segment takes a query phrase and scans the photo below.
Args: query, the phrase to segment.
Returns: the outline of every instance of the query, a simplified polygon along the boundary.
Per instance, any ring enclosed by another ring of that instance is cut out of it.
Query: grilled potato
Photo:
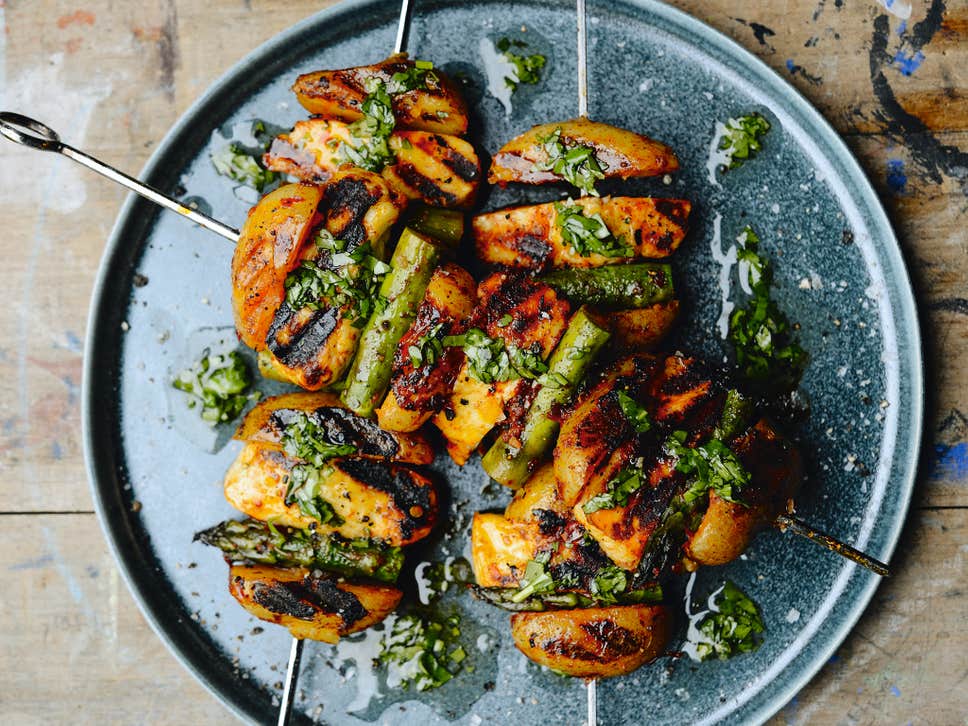
[[[583,257],[563,237],[557,218],[556,203],[549,203],[501,210],[474,217],[472,226],[476,249],[480,259],[491,264],[540,270],[552,267],[597,267],[602,265],[623,263],[635,258],[664,258],[673,253],[679,246],[686,233],[686,222],[692,205],[685,200],[623,197],[583,197],[572,201],[588,217],[599,214],[610,232],[629,249],[629,254],[622,256],[605,256],[595,253]]]
[[[571,306],[548,286],[529,277],[507,272],[497,272],[483,280],[478,287],[479,307],[467,325],[482,329],[489,337],[501,339],[522,349],[527,349],[536,344],[540,346],[542,358],[547,359],[557,344],[566,326]],[[522,379],[485,383],[474,378],[466,359],[458,374],[449,400],[433,420],[446,439],[448,451],[455,462],[462,466],[487,433],[505,417],[505,404],[520,392],[524,383]]]
[[[323,202],[325,213],[324,226],[335,238],[347,242],[347,249],[351,250],[365,243],[369,243],[376,257],[385,259],[385,241],[407,203],[407,199],[391,188],[383,177],[372,172],[354,168],[335,172],[326,185]]]
[[[343,636],[363,630],[384,620],[398,605],[403,593],[395,587],[382,584],[348,582],[329,574],[317,574],[302,568],[288,569],[266,566],[246,566],[234,565],[229,570],[229,592],[244,608],[260,619],[285,626],[295,638],[316,640],[334,644]]]
[[[549,160],[543,142],[560,129],[560,141],[565,147],[587,146],[592,148],[606,178],[648,177],[665,174],[679,169],[678,159],[670,148],[661,143],[630,131],[581,118],[568,121],[538,125],[507,143],[494,155],[488,177],[489,183],[504,185],[510,182],[533,184],[559,182],[563,179],[553,172],[539,169],[538,165]]]
[[[598,384],[594,386],[577,401],[572,412],[564,418],[554,453],[554,466],[560,498],[569,507],[573,507],[592,480],[611,476],[613,467],[606,467],[606,463],[618,451],[626,451],[634,433],[619,405],[618,393],[623,391],[636,400],[641,400],[643,390],[658,367],[658,362],[650,356],[634,356],[622,360],[615,364]]]
[[[626,674],[659,657],[666,647],[671,634],[672,616],[665,606],[638,604],[625,606],[595,607],[582,609],[516,613],[511,616],[511,629],[516,647],[534,662],[570,676],[589,678],[613,677]]]
[[[396,193],[410,199],[417,199],[432,206],[466,208],[473,204],[481,176],[480,163],[472,145],[459,137],[418,131],[394,131],[389,140],[389,145],[397,160],[383,168],[382,176]],[[316,118],[297,122],[291,132],[277,137],[263,158],[267,169],[290,174],[306,181],[328,182],[346,163],[340,158],[339,145],[352,141],[349,125],[343,121]]]
[[[319,71],[299,76],[292,88],[300,104],[312,114],[349,122],[362,118],[361,107],[367,95],[365,87],[368,80],[375,79],[388,83],[395,73],[412,73],[415,65],[405,54],[396,54],[377,64],[339,70]],[[391,95],[393,113],[398,127],[447,134],[462,135],[467,132],[468,118],[466,106],[457,88],[443,73],[435,69],[423,76],[425,87]]]
[[[394,373],[386,398],[376,413],[380,427],[387,430],[406,432],[415,431],[441,408],[451,391],[463,358],[462,350],[452,347],[445,348],[439,360],[414,365],[409,349],[436,328],[438,337],[462,333],[464,320],[471,314],[476,300],[476,284],[470,273],[456,265],[447,262],[436,270],[429,283],[423,300],[418,308],[414,322],[398,343],[393,366]]]
[[[374,421],[358,416],[349,410],[337,395],[326,393],[293,393],[269,398],[262,401],[247,414],[235,435],[237,440],[262,442],[280,449],[285,428],[297,413],[302,413],[324,430],[329,441],[335,444],[350,444],[357,448],[356,456],[422,465],[432,463],[435,454],[426,438],[419,434],[392,433],[382,430]]]
[[[619,349],[627,351],[648,351],[654,349],[665,337],[670,332],[679,312],[679,301],[673,300],[644,308],[615,311],[608,314],[605,321],[610,325],[612,336],[611,341]]]
[[[299,462],[266,443],[248,442],[225,474],[224,494],[229,503],[241,512],[256,519],[299,528],[315,526],[320,533],[335,533],[349,539],[366,538],[378,539],[395,546],[411,544],[427,536],[435,523],[437,515],[437,495],[432,482],[422,475],[403,466],[364,459],[341,459],[328,462],[329,468],[321,477],[318,493],[334,510],[337,518],[323,524],[301,512],[296,504],[287,505],[285,501],[291,470]]]
[[[323,189],[316,184],[287,184],[265,195],[256,206],[251,209],[242,229],[232,260],[233,311],[237,333],[244,344],[258,351],[266,349],[266,338],[275,315],[285,296],[285,280],[290,271],[298,266],[305,242],[316,225],[316,214],[323,197]]]
[[[753,428],[729,444],[751,476],[751,484],[743,490],[742,497],[747,506],[725,501],[711,491],[709,505],[698,528],[688,537],[684,550],[687,557],[698,565],[716,565],[725,564],[737,558],[747,547],[754,534],[761,529],[771,526],[777,515],[784,511],[787,501],[796,494],[802,480],[802,468],[799,454],[793,446],[778,434],[766,420],[760,420]]]
[[[544,464],[536,470],[523,486],[518,489],[507,506],[504,515],[508,520],[521,522],[540,521],[540,517],[536,512],[549,511],[561,517],[571,517],[570,510],[559,497],[556,478],[553,465],[549,462]]]
[[[510,521],[500,514],[492,513],[475,513],[472,522],[471,539],[472,564],[478,586],[486,587],[517,587],[528,561],[532,559],[539,549],[551,541],[542,535],[537,521]]]

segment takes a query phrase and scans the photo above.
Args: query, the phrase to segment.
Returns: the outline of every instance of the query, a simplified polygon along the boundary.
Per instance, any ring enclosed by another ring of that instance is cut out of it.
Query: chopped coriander
[[[644,473],[639,466],[629,466],[623,468],[616,476],[607,483],[605,491],[589,499],[582,508],[587,515],[603,509],[610,509],[627,506],[629,500],[642,486],[644,482]]]
[[[365,85],[368,94],[361,106],[363,117],[349,125],[350,139],[339,144],[338,155],[340,159],[362,169],[378,172],[396,159],[389,147],[389,139],[396,124],[387,87],[380,79],[368,79]]]
[[[584,209],[572,200],[566,202],[553,204],[556,214],[555,224],[560,231],[563,241],[582,257],[588,257],[597,254],[607,257],[630,257],[635,251],[623,241],[613,236],[599,213],[587,215]]]
[[[771,128],[770,123],[762,116],[756,112],[737,118],[729,118],[724,125],[724,131],[719,141],[719,149],[725,153],[729,162],[724,165],[729,169],[736,169],[762,149],[760,139]]]
[[[535,595],[553,592],[557,585],[546,568],[549,556],[536,555],[536,559],[529,560],[526,565],[524,574],[519,583],[519,590],[510,598],[512,602],[520,602]]]
[[[306,260],[288,275],[285,282],[287,304],[296,311],[305,308],[316,310],[325,307],[337,307],[343,309],[343,318],[353,319],[354,325],[362,325],[375,312],[381,309],[386,302],[379,294],[383,278],[390,269],[389,265],[372,256],[368,244],[361,245],[350,252],[345,252],[346,242],[335,239],[327,230],[320,230],[316,240],[317,249],[328,254],[325,265],[316,261]]]
[[[201,418],[212,426],[233,420],[239,416],[249,401],[257,399],[261,395],[257,392],[250,394],[246,393],[252,384],[252,376],[241,355],[235,351],[220,355],[212,354],[207,348],[202,351],[200,360],[190,368],[184,370],[177,375],[172,383],[173,387],[189,395],[188,407],[194,408],[201,403]]]
[[[689,504],[701,498],[711,489],[723,500],[743,504],[739,497],[740,491],[750,483],[752,477],[733,452],[719,440],[712,439],[699,446],[691,448],[684,445],[687,435],[684,431],[676,431],[666,441],[666,449],[677,457],[676,470],[690,476],[691,485],[682,495],[685,503]]]
[[[496,323],[498,327],[502,328],[506,327],[513,321],[513,317],[509,314],[504,314]]]
[[[331,440],[328,432],[311,418],[303,412],[297,412],[289,423],[285,427],[282,437],[282,443],[285,453],[293,457],[298,458],[313,466],[320,467],[328,460],[332,458],[351,455],[357,452],[356,445],[337,442]]]
[[[499,338],[491,338],[480,328],[471,328],[461,335],[447,336],[443,339],[443,345],[449,347],[463,347],[472,377],[484,383],[490,383],[522,378],[537,379],[547,373],[548,368],[542,358],[540,344],[536,344],[528,349],[522,349]]]
[[[392,96],[414,90],[427,88],[428,81],[436,83],[439,78],[432,72],[433,62],[416,60],[413,66],[405,71],[394,73],[386,85],[386,92]]]
[[[212,163],[218,173],[255,189],[260,192],[267,186],[275,181],[277,177],[275,173],[262,167],[256,156],[250,153],[237,144],[231,143],[210,154]]]
[[[377,661],[388,669],[387,682],[391,688],[400,687],[406,690],[412,683],[418,692],[422,692],[444,685],[460,672],[467,654],[460,642],[460,616],[455,614],[440,620],[408,613],[396,618],[381,640],[381,648]]]
[[[502,37],[495,45],[496,49],[502,54],[504,58],[513,68],[513,77],[504,76],[504,81],[506,85],[512,92],[516,90],[519,83],[536,84],[541,80],[541,72],[545,66],[547,61],[545,56],[540,54],[523,55],[510,51],[512,45],[517,48],[526,48],[528,44],[518,40],[512,41],[506,37]]]
[[[308,464],[297,464],[289,471],[288,484],[284,500],[286,505],[296,504],[303,515],[313,518],[323,524],[338,526],[343,523],[343,519],[336,513],[331,503],[324,498],[320,492],[320,488],[324,478],[332,470],[327,466],[319,467]]]
[[[697,626],[699,636],[694,644],[696,653],[700,660],[705,660],[715,657],[725,660],[737,654],[749,652],[756,649],[760,643],[758,635],[764,632],[765,628],[757,606],[749,597],[732,582],[727,581],[715,599],[714,610],[706,615]]]
[[[748,225],[737,239],[740,245],[738,256],[741,271],[747,272],[742,284],[752,295],[746,307],[737,307],[729,318],[729,337],[734,345],[737,364],[745,378],[751,380],[770,383],[782,387],[792,387],[798,381],[806,363],[806,353],[793,339],[789,321],[769,295],[773,277],[768,261],[756,252],[760,239]]]
[[[605,177],[602,167],[596,157],[594,149],[590,146],[578,145],[566,146],[561,140],[561,128],[559,127],[546,137],[539,140],[547,156],[547,160],[534,164],[537,170],[552,172],[588,195],[599,196],[594,186],[596,181]]]
[[[623,391],[619,391],[617,396],[620,408],[625,416],[636,432],[644,433],[652,429],[652,423],[650,415],[648,411],[645,407],[639,405],[633,398]]]
[[[628,584],[628,572],[614,565],[607,565],[599,569],[590,583],[590,592],[592,596],[604,602],[617,603],[620,596],[626,591]]]
[[[443,332],[443,323],[437,323],[431,327],[413,343],[407,347],[411,365],[415,368],[425,365],[432,365],[438,361],[443,353],[443,345],[441,333]]]

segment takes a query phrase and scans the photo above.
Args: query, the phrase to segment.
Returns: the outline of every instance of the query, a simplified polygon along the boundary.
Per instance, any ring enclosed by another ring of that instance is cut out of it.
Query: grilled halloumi
[[[489,336],[521,349],[529,349],[536,344],[540,349],[542,360],[546,360],[557,344],[567,324],[570,307],[552,288],[527,276],[508,272],[497,272],[483,280],[478,287],[478,307],[467,327],[481,329]],[[458,374],[449,400],[433,420],[446,439],[448,451],[455,462],[463,465],[487,433],[505,418],[505,404],[519,393],[525,382],[522,378],[488,383],[475,378],[466,359]]]
[[[364,244],[369,244],[375,256],[385,258],[384,243],[407,204],[407,199],[391,187],[384,178],[377,174],[360,169],[349,169],[335,172],[325,186],[322,208],[325,212],[323,225],[336,239],[344,241],[348,250],[352,250]]]
[[[357,448],[354,456],[421,465],[432,463],[434,456],[433,448],[423,435],[415,433],[396,433],[383,430],[374,421],[358,416],[348,409],[338,395],[327,393],[291,393],[264,399],[247,414],[235,435],[237,440],[261,442],[281,450],[285,428],[300,414],[324,431],[327,442],[336,445],[351,445]]]
[[[253,566],[233,565],[229,571],[229,592],[250,613],[263,620],[282,625],[288,629],[295,638],[315,640],[335,644],[341,637],[363,630],[384,620],[398,605],[402,597],[402,591],[390,585],[347,581],[332,574],[301,568],[288,569],[262,565]]]
[[[657,347],[671,330],[679,312],[679,300],[674,300],[656,304],[645,308],[611,311],[604,318],[612,333],[610,341],[616,349],[628,352],[650,351]]]
[[[476,249],[480,259],[492,264],[541,270],[551,267],[591,267],[622,263],[639,258],[663,258],[672,254],[679,246],[687,231],[686,223],[692,205],[686,200],[624,197],[583,197],[567,203],[550,203],[499,210],[474,217],[472,225]],[[613,237],[625,247],[627,253],[608,256],[596,253],[581,254],[563,237],[558,208],[578,210],[587,218],[598,214]]]
[[[502,185],[512,182],[531,184],[542,184],[562,181],[562,176],[540,167],[550,159],[544,143],[558,132],[560,141],[566,149],[577,146],[591,147],[606,178],[618,177],[622,179],[662,175],[679,169],[678,159],[670,148],[645,136],[609,125],[581,118],[568,121],[538,125],[507,143],[494,155],[488,177],[489,183]]]
[[[455,208],[466,208],[472,205],[482,176],[478,157],[471,144],[460,137],[421,131],[400,130],[392,132],[388,144],[396,159],[382,170],[381,174],[393,190],[409,199],[419,200],[432,206]],[[265,166],[273,171],[284,172],[306,181],[328,182],[340,168],[348,167],[340,154],[340,145],[353,142],[349,124],[336,120],[316,118],[296,123],[292,131],[277,137],[264,157]]]
[[[299,76],[292,88],[302,106],[315,115],[351,122],[362,117],[361,108],[367,94],[366,83],[374,79],[389,85],[394,74],[413,74],[417,66],[405,53],[393,55],[377,64],[337,70],[317,71]],[[468,118],[466,106],[460,93],[450,79],[438,70],[434,69],[421,74],[423,81],[420,87],[408,91],[390,94],[393,113],[398,127],[447,134],[462,135],[467,132]]]
[[[423,300],[418,308],[414,322],[398,343],[393,366],[394,374],[385,400],[376,413],[380,427],[387,430],[404,432],[415,431],[443,406],[450,394],[463,359],[462,349],[454,347],[442,348],[438,359],[427,361],[421,359],[417,365],[410,348],[419,348],[424,336],[432,335],[439,342],[444,336],[457,334],[463,331],[465,321],[471,314],[476,301],[476,283],[470,273],[456,265],[447,262],[436,270],[429,283]]]
[[[395,546],[411,544],[427,536],[437,519],[437,495],[431,480],[404,466],[365,459],[333,459],[321,471],[317,494],[331,507],[336,516],[327,523],[321,523],[301,511],[297,503],[287,504],[286,497],[293,469],[300,461],[281,452],[273,445],[260,442],[248,442],[225,474],[224,493],[229,503],[241,512],[256,519],[299,528],[314,526],[322,533],[334,533],[349,539],[378,539]]]

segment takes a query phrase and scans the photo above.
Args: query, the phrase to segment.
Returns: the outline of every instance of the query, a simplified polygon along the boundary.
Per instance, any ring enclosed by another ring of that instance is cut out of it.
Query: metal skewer
[[[292,707],[294,701],[295,687],[298,677],[304,641],[294,637],[292,640],[284,688],[277,721],[277,726],[286,726],[290,723]]]
[[[888,565],[828,535],[813,528],[801,521],[788,515],[780,514],[774,522],[781,531],[788,531],[808,539],[824,547],[833,552],[854,562],[883,577],[891,576]]]

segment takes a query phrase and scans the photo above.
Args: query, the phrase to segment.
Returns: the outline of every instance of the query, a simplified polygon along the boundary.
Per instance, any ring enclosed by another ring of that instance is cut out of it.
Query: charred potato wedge
[[[568,121],[538,125],[507,143],[494,155],[488,176],[489,183],[504,185],[510,182],[541,184],[563,181],[560,177],[552,172],[539,169],[538,165],[548,161],[548,156],[543,142],[560,128],[560,141],[565,147],[584,146],[592,148],[606,178],[618,177],[622,179],[662,175],[679,169],[678,159],[670,148],[661,143],[634,132],[581,118]]]
[[[403,546],[421,540],[429,534],[436,520],[438,505],[436,490],[430,480],[407,467],[365,459],[342,459],[329,462],[331,470],[319,484],[319,493],[332,507],[338,519],[323,524],[302,513],[296,504],[287,505],[285,499],[292,468],[299,462],[269,444],[249,441],[225,474],[224,491],[227,501],[240,512],[256,519],[299,528],[315,527],[323,534],[335,533],[348,539],[368,538],[381,540],[393,546]]]
[[[630,352],[649,351],[657,347],[671,330],[679,312],[679,301],[673,300],[644,308],[616,311],[608,313],[607,318],[612,334],[611,340],[617,348]]]
[[[723,500],[711,492],[709,505],[698,528],[688,537],[684,550],[687,557],[696,564],[709,566],[725,564],[737,558],[746,548],[756,532],[770,526],[778,515],[785,510],[787,503],[797,492],[802,481],[802,465],[799,453],[787,440],[780,436],[766,420],[760,420],[755,426],[729,444],[751,476],[751,484],[743,490],[744,506]]]
[[[671,255],[679,246],[687,232],[686,223],[692,205],[685,200],[624,197],[583,197],[572,201],[586,217],[599,214],[613,236],[624,243],[631,253],[626,256],[581,255],[562,237],[555,202],[501,210],[474,217],[472,227],[477,256],[483,261],[491,264],[540,270],[557,267],[595,267],[626,262],[639,258],[659,259]]]
[[[398,606],[403,593],[395,587],[379,584],[347,582],[328,574],[318,575],[307,569],[287,569],[268,566],[246,566],[234,565],[229,569],[229,592],[249,612],[260,619],[286,627],[295,638],[315,640],[335,644],[341,637],[363,630],[384,620]]]
[[[538,612],[522,612],[511,615],[511,629],[516,647],[534,662],[570,676],[588,678],[604,678],[627,674],[662,655],[671,636],[672,618],[667,607],[656,605],[632,605]]]
[[[497,272],[483,280],[478,287],[478,308],[467,326],[483,329],[491,338],[499,338],[524,350],[539,343],[543,359],[547,359],[563,334],[570,311],[570,305],[550,287],[527,276],[506,272]],[[466,360],[457,375],[452,394],[441,412],[434,417],[434,422],[447,441],[448,452],[456,463],[463,465],[488,432],[505,417],[505,404],[520,392],[525,383],[522,379],[490,383],[481,382],[472,376]]]
[[[266,339],[276,313],[285,298],[285,280],[290,271],[298,266],[304,245],[317,223],[317,210],[323,198],[323,189],[316,184],[286,184],[264,196],[256,206],[251,209],[242,229],[232,260],[233,312],[237,332],[243,343],[257,351],[266,349]]]
[[[550,462],[544,464],[517,490],[506,508],[504,516],[508,520],[520,522],[539,521],[539,517],[535,512],[549,511],[561,517],[569,517],[571,512],[559,496],[554,467]]]
[[[345,240],[348,249],[353,249],[365,243],[369,243],[375,255],[380,258],[385,258],[385,242],[407,204],[407,198],[391,188],[384,178],[377,174],[360,169],[336,171],[325,186],[323,205],[325,212],[324,226],[336,239]]]
[[[357,447],[356,456],[421,465],[433,462],[434,452],[426,438],[419,434],[394,433],[382,430],[374,421],[357,416],[345,406],[338,395],[327,393],[292,393],[265,399],[255,406],[246,416],[235,435],[237,440],[262,442],[281,449],[284,430],[297,414],[302,413],[323,429],[333,444],[349,444]]]
[[[318,71],[299,76],[292,88],[300,104],[312,114],[348,122],[362,118],[361,106],[367,95],[366,82],[374,78],[388,84],[394,74],[412,72],[416,65],[404,54],[396,54],[377,64],[338,70]],[[462,135],[467,132],[468,118],[466,106],[460,93],[451,80],[435,68],[425,75],[425,87],[391,95],[391,103],[397,127],[445,134]]]
[[[472,145],[460,137],[419,131],[396,131],[390,136],[389,145],[397,160],[386,166],[381,173],[393,191],[409,199],[416,199],[432,206],[464,209],[473,204],[481,177],[480,163]],[[352,138],[348,123],[336,120],[315,118],[297,122],[291,132],[277,137],[264,157],[266,167],[274,171],[286,173],[307,181],[328,182],[345,164],[340,157],[339,146]]]
[[[380,428],[392,431],[409,432],[417,430],[442,406],[452,391],[454,382],[463,359],[461,349],[451,347],[445,348],[439,360],[414,365],[410,350],[421,338],[436,329],[438,337],[462,333],[464,320],[471,315],[476,299],[476,283],[470,273],[457,265],[446,263],[437,269],[431,279],[412,325],[402,337],[396,351],[393,366],[394,373],[387,396],[376,412]]]

